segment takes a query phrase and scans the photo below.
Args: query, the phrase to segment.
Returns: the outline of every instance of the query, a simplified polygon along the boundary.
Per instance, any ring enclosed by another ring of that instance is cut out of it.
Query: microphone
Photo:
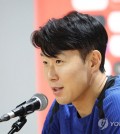
[[[0,117],[0,122],[7,121],[12,118],[19,116],[25,116],[32,113],[36,110],[42,111],[43,110],[47,107],[48,103],[48,100],[46,96],[42,94],[38,94],[38,93],[34,95],[33,95],[30,100],[29,99],[26,103],[26,101],[17,106],[16,108],[12,110],[8,113],[3,115],[3,116]]]

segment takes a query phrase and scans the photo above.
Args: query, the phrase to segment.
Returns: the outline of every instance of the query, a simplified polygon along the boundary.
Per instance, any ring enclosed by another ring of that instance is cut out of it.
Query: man
[[[58,19],[52,19],[48,21],[46,25],[37,30],[33,32],[32,37],[32,42],[34,46],[41,49],[41,54],[43,61],[45,71],[45,75],[47,79],[52,91],[55,96],[55,99],[49,111],[45,121],[43,129],[42,134],[98,134],[102,133],[109,134],[107,133],[116,134],[120,133],[120,126],[114,123],[120,123],[120,77],[118,76],[114,77],[110,76],[106,76],[104,67],[106,46],[108,39],[106,31],[100,22],[91,16],[86,14],[82,14],[75,11],[68,14],[62,18]]]

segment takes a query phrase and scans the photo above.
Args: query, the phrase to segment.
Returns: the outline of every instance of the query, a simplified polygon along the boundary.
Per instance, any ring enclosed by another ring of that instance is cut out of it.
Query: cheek
[[[85,75],[83,74],[87,72],[85,71],[84,70],[84,69],[78,65],[71,65],[69,66],[68,66],[58,69],[59,74],[60,78],[63,82],[67,82],[74,81],[76,78],[76,82],[77,80],[80,81],[80,78],[83,76],[81,75]]]
[[[66,90],[67,93],[69,89],[69,92],[71,89],[71,93],[74,94],[74,92],[76,92],[80,90],[82,92],[83,89],[85,89],[89,81],[88,78],[88,70],[84,67],[77,66],[74,66],[70,67],[66,69],[64,69],[64,73],[60,73],[64,75],[63,77],[61,74],[61,80],[63,84],[66,88],[67,92]]]
[[[45,66],[43,71],[45,79],[48,81],[48,72],[47,67],[46,69]]]

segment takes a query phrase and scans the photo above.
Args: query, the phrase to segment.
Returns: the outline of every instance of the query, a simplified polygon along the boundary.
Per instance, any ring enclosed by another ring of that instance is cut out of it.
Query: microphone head
[[[41,111],[44,110],[47,106],[48,105],[48,101],[47,97],[43,94],[40,94],[39,93],[35,94],[32,98],[36,98],[40,103],[40,108],[37,110]]]

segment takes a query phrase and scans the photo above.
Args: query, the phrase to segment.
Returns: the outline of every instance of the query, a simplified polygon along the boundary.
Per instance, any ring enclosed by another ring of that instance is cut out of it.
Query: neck
[[[73,104],[76,108],[78,112],[81,117],[84,117],[90,114],[91,114],[93,107],[97,98],[101,92],[105,84],[107,79],[105,74],[101,73],[97,74],[99,75],[92,76],[90,81],[89,82],[90,84],[88,89],[86,89],[86,91],[80,96],[80,100],[76,102],[73,102]]]

